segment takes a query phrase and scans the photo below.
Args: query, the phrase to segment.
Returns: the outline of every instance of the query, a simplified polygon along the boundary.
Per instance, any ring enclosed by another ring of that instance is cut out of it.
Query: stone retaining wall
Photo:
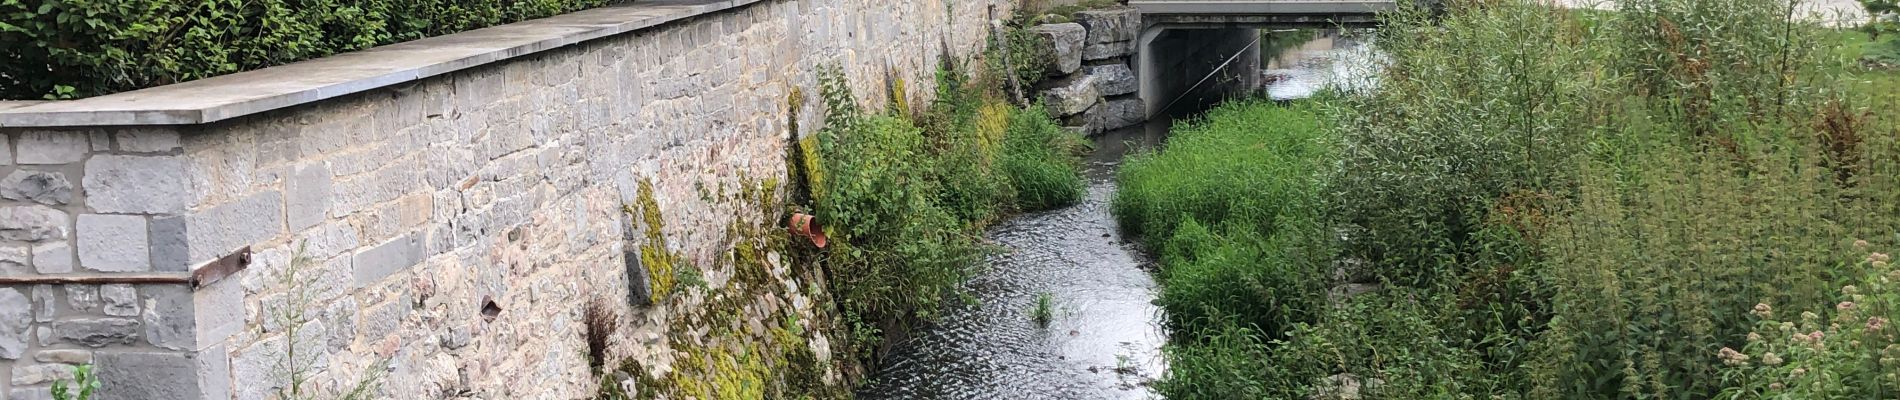
[[[1147,119],[1145,103],[1138,97],[1139,81],[1130,67],[1132,58],[1137,54],[1137,40],[1142,28],[1141,15],[1137,9],[1125,8],[1080,11],[1073,15],[1074,22],[1041,25],[1030,28],[1037,40],[1039,59],[1032,61],[1042,65],[1048,78],[1039,85],[1041,100],[1052,117],[1058,118],[1070,129],[1091,134],[1139,124]]]
[[[862,98],[884,99],[887,79],[908,77],[913,97],[927,95],[940,54],[972,57],[985,42],[990,19],[1008,13],[1006,1],[775,0],[759,3],[368,92],[200,126],[0,129],[0,278],[140,279],[158,284],[0,284],[0,399],[47,399],[47,385],[75,364],[96,363],[105,387],[99,399],[262,399],[285,387],[288,369],[308,370],[315,391],[336,394],[372,370],[383,374],[378,398],[572,399],[588,397],[599,382],[588,368],[580,318],[584,303],[602,298],[621,319],[609,359],[635,361],[656,376],[698,361],[680,345],[707,345],[708,324],[764,325],[798,318],[799,337],[817,358],[825,386],[848,386],[849,362],[832,360],[820,283],[786,270],[778,253],[770,254],[769,288],[742,302],[717,295],[746,273],[731,248],[742,228],[776,205],[744,201],[729,193],[782,190],[771,178],[784,176],[789,114],[814,122],[823,115],[815,105],[789,111],[789,97],[814,91],[820,66],[840,65]],[[639,259],[647,238],[665,238],[660,247],[704,281],[650,305],[625,300],[652,286]],[[185,281],[193,269],[247,247],[254,251],[248,269],[196,288]],[[631,213],[644,185],[665,223],[648,225]],[[738,321],[709,322],[714,311],[740,316]],[[311,261],[287,275],[296,253]]]

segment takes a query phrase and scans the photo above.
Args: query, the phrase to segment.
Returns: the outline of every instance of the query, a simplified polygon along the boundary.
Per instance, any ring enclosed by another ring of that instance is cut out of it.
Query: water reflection
[[[1327,88],[1349,91],[1368,89],[1377,83],[1377,72],[1384,59],[1371,44],[1372,32],[1368,30],[1287,30],[1266,32],[1267,37],[1263,41],[1262,83],[1264,95],[1277,101],[1309,97]]]

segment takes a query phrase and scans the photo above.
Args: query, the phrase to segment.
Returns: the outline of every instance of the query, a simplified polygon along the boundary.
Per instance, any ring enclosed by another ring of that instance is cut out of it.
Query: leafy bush
[[[1854,268],[1868,271],[1840,289],[1831,307],[1795,314],[1791,311],[1778,312],[1769,303],[1760,303],[1749,311],[1756,322],[1741,352],[1724,346],[1716,354],[1722,363],[1723,381],[1729,385],[1721,395],[1732,398],[1865,399],[1893,397],[1900,389],[1900,345],[1893,322],[1900,317],[1900,289],[1895,286],[1900,277],[1891,264],[1892,256],[1872,251]],[[1857,247],[1865,249],[1868,242],[1860,241]]]
[[[28,99],[93,96],[261,68],[386,44],[559,14],[608,4],[610,0],[275,0],[246,1],[218,0],[22,0],[0,2],[0,47],[9,50],[0,55],[0,99]]]

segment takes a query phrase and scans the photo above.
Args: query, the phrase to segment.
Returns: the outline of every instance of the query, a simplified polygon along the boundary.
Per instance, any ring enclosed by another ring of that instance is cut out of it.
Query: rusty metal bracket
[[[192,289],[196,290],[221,280],[247,268],[252,262],[252,251],[250,247],[246,246],[230,254],[213,261],[193,271],[189,282]]]

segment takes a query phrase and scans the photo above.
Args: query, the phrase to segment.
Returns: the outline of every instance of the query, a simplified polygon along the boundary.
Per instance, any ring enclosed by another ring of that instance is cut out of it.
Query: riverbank
[[[1900,245],[1900,121],[1895,118],[1894,70],[1866,70],[1847,55],[1855,36],[1804,23],[1787,24],[1785,2],[1751,0],[1694,8],[1688,0],[1626,2],[1624,13],[1574,13],[1521,2],[1388,17],[1375,45],[1388,61],[1375,89],[1290,104],[1235,102],[1174,133],[1166,150],[1128,162],[1114,208],[1123,228],[1159,254],[1162,303],[1173,338],[1166,352],[1171,372],[1156,388],[1169,398],[1765,398],[1875,398],[1900,392],[1890,372],[1900,294],[1880,276],[1892,272],[1888,252]]]

